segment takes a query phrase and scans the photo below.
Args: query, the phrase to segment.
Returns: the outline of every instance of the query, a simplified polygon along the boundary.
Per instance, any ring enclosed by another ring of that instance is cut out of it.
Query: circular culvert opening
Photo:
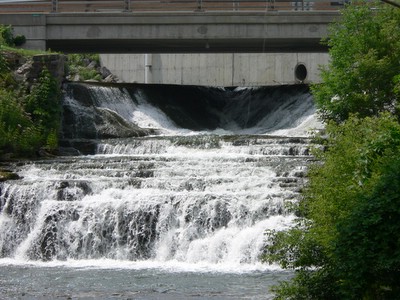
[[[305,65],[301,63],[300,63],[296,65],[295,70],[295,76],[296,80],[300,81],[304,81],[307,77],[307,69]]]

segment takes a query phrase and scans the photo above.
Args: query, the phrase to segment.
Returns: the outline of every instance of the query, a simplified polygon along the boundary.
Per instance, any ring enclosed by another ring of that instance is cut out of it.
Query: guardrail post
[[[297,1],[293,2],[294,8],[294,10],[297,10],[295,11],[299,10],[304,11],[305,9],[305,5],[304,0],[295,0]]]
[[[267,10],[275,10],[275,0],[268,0],[268,3]]]
[[[203,9],[202,6],[202,0],[197,0],[197,10],[201,10],[200,11]]]
[[[233,10],[237,11],[238,9],[239,11],[239,0],[233,0]]]
[[[125,6],[124,11],[129,12],[131,11],[130,2],[132,0],[124,0]]]
[[[52,13],[54,13],[58,12],[58,0],[52,0]]]

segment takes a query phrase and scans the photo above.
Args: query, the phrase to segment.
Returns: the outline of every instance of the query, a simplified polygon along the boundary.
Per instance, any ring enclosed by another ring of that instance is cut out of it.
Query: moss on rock
[[[3,182],[9,180],[17,180],[22,178],[17,174],[13,172],[8,170],[4,170],[0,169],[0,182]]]

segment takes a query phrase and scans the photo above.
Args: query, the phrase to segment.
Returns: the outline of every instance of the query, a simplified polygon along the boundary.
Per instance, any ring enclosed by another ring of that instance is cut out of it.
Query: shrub
[[[0,25],[0,45],[9,46],[14,46],[13,30],[12,29],[11,25]]]
[[[54,135],[54,130],[58,131],[60,124],[61,105],[60,104],[60,91],[56,80],[51,75],[47,69],[44,69],[39,78],[38,83],[33,86],[30,94],[26,97],[25,110],[30,115],[33,122],[41,131],[44,135],[44,139],[43,143],[46,144],[49,135]]]
[[[95,62],[98,67],[100,64],[100,56],[97,54],[69,54],[68,56],[67,73],[71,76],[79,75],[81,80],[94,80],[101,81],[102,77],[96,68],[88,68],[89,62]]]
[[[39,132],[25,112],[22,106],[17,100],[16,95],[12,92],[0,89],[0,152],[13,152],[19,155],[32,155],[40,145],[40,136]]]
[[[24,44],[26,41],[26,37],[23,35],[18,35],[14,37],[12,25],[0,25],[0,45],[12,47],[16,46],[20,46]]]
[[[14,37],[13,41],[14,45],[18,47],[19,46],[23,46],[21,45],[25,44],[26,40],[26,37],[23,35],[18,35]]]
[[[330,64],[321,71],[322,83],[314,85],[312,89],[317,107],[323,120],[333,120],[340,123],[345,120],[352,114],[356,114],[361,117],[376,116],[386,110],[399,115],[398,108],[399,95],[394,94],[395,77],[400,74],[400,10],[384,4],[366,2],[361,5],[350,5],[344,10],[341,20],[331,26],[327,42],[329,46]]]
[[[1,44],[0,46],[0,78],[4,78],[5,75],[9,72],[9,68],[6,60],[2,51],[1,50]]]

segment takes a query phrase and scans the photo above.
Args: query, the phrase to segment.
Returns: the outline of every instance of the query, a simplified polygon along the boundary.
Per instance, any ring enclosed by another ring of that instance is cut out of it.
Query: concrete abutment
[[[328,64],[329,57],[328,53],[204,53],[192,54],[101,54],[102,64],[123,81],[127,82],[186,85],[221,86],[256,86],[320,82],[320,67]]]

